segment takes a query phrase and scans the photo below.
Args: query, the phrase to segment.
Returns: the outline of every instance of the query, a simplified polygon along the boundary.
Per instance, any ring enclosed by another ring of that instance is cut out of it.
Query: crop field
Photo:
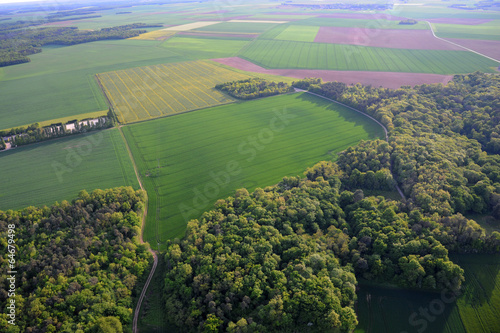
[[[261,33],[271,28],[277,24],[275,23],[266,23],[232,22],[222,22],[217,24],[195,29],[192,31],[203,31],[218,32],[241,33]]]
[[[470,255],[450,255],[451,259],[464,269],[466,279],[459,294],[454,300],[449,293],[442,294],[408,290],[397,288],[390,289],[362,284],[358,296],[358,314],[359,324],[356,333],[394,332],[416,332],[424,327],[422,321],[426,322],[425,332],[434,333],[461,333],[472,332],[476,333],[497,332],[500,325],[500,319],[498,315],[500,311],[500,255]],[[421,309],[430,309],[433,316],[433,321],[426,320],[417,310]],[[440,304],[445,304],[442,308]],[[415,313],[414,317],[410,317]]]
[[[477,39],[490,40],[500,40],[500,20],[494,20],[489,22],[477,25],[465,25],[451,24],[431,23],[435,32],[438,37],[445,38]]]
[[[155,234],[161,242],[184,235],[186,224],[189,219],[197,218],[217,200],[233,194],[236,189],[244,187],[251,191],[256,188],[275,184],[284,176],[302,175],[306,168],[321,160],[331,159],[340,151],[364,139],[383,137],[383,129],[371,120],[345,108],[308,94],[291,94],[233,104],[127,126],[123,130],[149,195],[149,206],[144,240],[156,244]]]
[[[170,31],[163,29],[159,29],[161,30],[156,30],[141,34],[139,36],[130,38],[130,39],[135,40],[164,40],[176,34],[176,31]]]
[[[399,21],[380,19],[362,19],[340,18],[316,17],[317,18],[306,19],[294,22],[293,25],[320,26],[349,27],[354,28],[379,29],[401,29],[408,30],[421,29],[425,30],[429,29],[427,23],[421,21],[414,25],[400,25]]]
[[[280,40],[296,41],[305,42],[314,42],[317,34],[320,28],[319,26],[298,26],[290,25],[285,30],[275,37],[275,39]]]
[[[249,41],[247,39],[237,39],[227,36],[228,39],[224,39],[209,37],[200,37],[182,36],[184,37],[175,36],[161,45],[168,50],[175,53],[184,55],[186,60],[205,58],[206,59],[235,56]]]
[[[466,282],[462,291],[463,295],[457,301],[458,307],[462,321],[468,332],[480,333],[493,332],[498,332],[500,325],[500,318],[498,315],[500,312],[500,255],[462,255],[451,258],[464,269],[465,273]]]
[[[195,61],[135,68],[97,74],[98,78],[102,85],[105,93],[113,107],[119,121],[124,124],[207,107],[234,102],[234,99],[216,90],[215,85],[229,81],[246,79],[248,76],[222,68],[206,61]]]
[[[42,53],[29,56],[32,62],[16,66],[0,68],[0,99],[2,103],[0,110],[1,128],[8,128],[20,126],[25,124],[78,115],[107,109],[105,99],[94,78],[95,74],[102,72],[134,67],[185,60],[186,58],[163,48],[156,47],[157,42],[134,40],[124,40],[120,41],[103,41],[65,47],[53,48],[45,48]]]
[[[357,293],[358,297],[357,312],[359,324],[354,333],[402,332],[418,332],[420,328],[421,332],[436,333],[466,333],[460,318],[457,306],[455,302],[446,305],[439,314],[433,317],[433,321],[426,320],[418,313],[418,309],[429,309],[430,304],[436,300],[440,300],[440,293],[425,292],[398,288],[386,288],[375,285],[366,284],[360,281],[360,289]],[[424,331],[422,321],[427,322]],[[411,317],[415,313],[415,317]],[[413,318],[413,322],[409,319]]]
[[[56,201],[69,200],[76,198],[80,190],[84,189],[89,192],[95,189],[103,189],[121,186],[131,186],[138,190],[139,186],[124,142],[117,128],[83,135],[68,137],[37,144],[21,147],[0,153],[0,167],[3,175],[0,187],[0,209],[19,209],[27,206],[46,205],[52,204]]]
[[[272,40],[256,40],[241,51],[240,56],[255,63],[267,68],[318,69],[368,71],[377,71],[446,74],[468,73],[478,70],[492,73],[499,63],[468,51],[422,50],[384,48],[322,43],[312,43]]]

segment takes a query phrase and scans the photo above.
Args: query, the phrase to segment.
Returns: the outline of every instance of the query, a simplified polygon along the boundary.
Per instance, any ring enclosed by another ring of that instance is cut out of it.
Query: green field
[[[305,93],[273,97],[197,111],[176,116],[127,126],[123,129],[149,195],[148,216],[145,231],[145,241],[155,244],[155,233],[161,242],[183,236],[187,221],[200,216],[204,210],[208,210],[217,199],[229,196],[238,188],[245,187],[249,190],[277,183],[283,176],[300,175],[310,166],[319,161],[331,158],[337,152],[357,143],[362,139],[372,139],[383,136],[383,130],[376,124],[363,116],[320,98]],[[281,122],[276,114],[285,113],[293,116]],[[232,173],[226,180],[227,171]],[[255,149],[253,141],[257,139]]]
[[[316,36],[319,30],[319,26],[298,26],[290,25],[285,30],[275,37],[275,39],[280,40],[296,41],[303,42],[314,42]]]
[[[0,99],[2,103],[0,110],[1,128],[7,128],[38,122],[108,109],[104,97],[94,79],[94,75],[101,72],[185,60],[185,57],[163,48],[156,47],[159,43],[148,41],[130,40],[104,41],[77,45],[68,47],[48,48],[39,54],[31,55],[31,62],[19,65],[0,68]]]
[[[449,293],[433,293],[396,288],[391,289],[361,282],[358,297],[357,311],[359,323],[355,333],[399,332],[418,332],[419,330],[431,333],[485,333],[498,332],[500,325],[500,319],[498,315],[500,311],[500,255],[452,255],[451,259],[465,270],[466,279],[458,296],[453,298]],[[426,309],[432,320],[425,320],[419,309]]]
[[[192,30],[194,31],[210,31],[217,32],[240,33],[260,33],[265,31],[271,28],[277,24],[275,23],[269,23],[237,22],[223,22],[216,24]]]
[[[370,19],[355,19],[335,18],[331,18],[319,17],[317,18],[311,18],[293,22],[294,25],[319,26],[348,27],[366,29],[405,29],[415,30],[413,29],[425,30],[429,29],[427,23],[423,22],[419,22],[414,25],[400,25],[398,21],[388,20],[378,19],[380,20]]]
[[[161,45],[169,51],[184,55],[188,59],[199,59],[203,58],[207,59],[214,58],[231,57],[236,55],[249,41],[247,40],[221,39],[217,38],[197,37],[172,37]]]
[[[445,74],[468,73],[478,70],[486,72],[494,72],[493,68],[497,67],[499,63],[468,51],[419,50],[383,48],[323,43],[313,43],[271,40],[256,40],[240,52],[241,57],[267,68],[318,69],[340,70],[373,71],[407,72]]]
[[[478,25],[468,25],[446,24],[442,24],[432,23],[433,28],[435,33],[438,37],[445,38],[479,39],[484,40],[500,40],[500,20],[496,20]]]
[[[132,186],[138,190],[138,182],[123,140],[117,128],[84,135],[73,136],[18,148],[0,153],[0,167],[3,176],[0,187],[0,209],[20,209],[27,206],[50,205],[56,201],[69,200],[76,198],[80,190],[84,189],[89,192],[95,189],[103,189],[121,186]]]

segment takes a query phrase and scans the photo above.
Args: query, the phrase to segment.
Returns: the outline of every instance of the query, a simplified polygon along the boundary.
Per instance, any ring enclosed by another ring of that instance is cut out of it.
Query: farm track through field
[[[137,304],[134,314],[133,321],[133,332],[138,333],[137,325],[142,303],[145,297],[147,290],[156,270],[158,263],[158,256],[156,251],[153,251],[150,247],[149,251],[153,256],[153,265],[151,269],[150,273],[142,290],[139,298]],[[118,127],[121,137],[124,142],[129,156],[132,162],[133,168],[141,189],[147,194],[141,179],[139,175],[138,169],[127,141],[122,131],[121,126]],[[144,231],[148,209],[148,200],[146,200],[144,211],[142,218],[141,232],[140,239],[139,237],[141,243],[144,243],[143,238]]]
[[[461,45],[456,43],[437,36],[436,35],[433,29],[432,24],[428,21],[426,21],[429,26],[434,37],[438,39],[446,42],[451,44],[462,48],[466,50],[482,56],[494,61],[500,63],[500,60],[490,57],[484,54],[478,52],[474,50]]]

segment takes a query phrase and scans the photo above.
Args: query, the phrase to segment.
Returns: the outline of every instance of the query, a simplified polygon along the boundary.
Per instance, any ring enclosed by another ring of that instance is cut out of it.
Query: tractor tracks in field
[[[138,329],[137,326],[142,303],[145,297],[148,288],[156,270],[158,263],[158,254],[150,248],[149,250],[153,257],[153,265],[139,297],[136,308],[134,312],[133,323],[133,332],[138,333]],[[139,183],[140,188],[147,194],[147,193],[140,177],[138,169],[132,154],[131,150],[125,137],[122,130],[122,124],[118,128],[118,129],[123,140],[132,163],[136,177]],[[142,245],[144,243],[143,237],[146,220],[148,209],[148,204],[146,200],[144,211],[142,218],[141,233],[139,239]]]

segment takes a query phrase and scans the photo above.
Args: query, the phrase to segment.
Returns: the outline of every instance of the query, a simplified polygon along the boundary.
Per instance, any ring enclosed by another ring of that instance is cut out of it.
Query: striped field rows
[[[399,72],[446,74],[468,73],[478,70],[491,73],[499,64],[496,62],[471,52],[463,51],[431,50],[400,49],[323,43],[313,43],[293,41],[267,40],[256,40],[241,52],[240,56],[255,63],[267,68],[314,69]]]
[[[233,102],[232,98],[216,90],[215,85],[229,81],[246,79],[248,76],[225,69],[206,61],[193,61],[187,62],[149,66],[103,73],[97,75],[104,91],[121,124],[145,120],[182,112]]]

